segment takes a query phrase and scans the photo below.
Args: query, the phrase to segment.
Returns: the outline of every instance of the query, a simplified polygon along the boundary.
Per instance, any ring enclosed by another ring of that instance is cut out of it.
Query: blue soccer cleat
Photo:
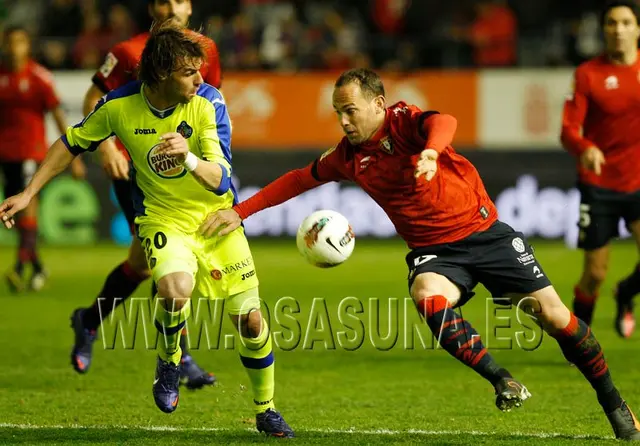
[[[199,389],[207,385],[213,385],[216,383],[216,379],[215,375],[201,368],[190,355],[184,354],[182,355],[180,369],[180,384],[185,385],[187,388],[192,390]]]
[[[272,437],[287,438],[292,438],[295,436],[294,432],[286,422],[280,413],[272,409],[268,409],[267,411],[256,415],[256,426],[258,431]]]
[[[71,363],[75,371],[82,374],[87,373],[91,364],[92,356],[92,348],[97,336],[95,330],[90,330],[84,327],[82,317],[85,310],[78,307],[73,313],[71,317],[71,326],[74,331],[75,336],[75,340],[71,355]]]
[[[155,403],[160,410],[166,413],[171,413],[175,411],[178,405],[179,399],[180,366],[164,361],[158,356],[157,364],[153,386],[153,395]]]

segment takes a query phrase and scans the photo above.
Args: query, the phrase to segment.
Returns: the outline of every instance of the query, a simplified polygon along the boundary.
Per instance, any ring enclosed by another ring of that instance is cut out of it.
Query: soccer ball
[[[349,258],[353,251],[355,243],[355,235],[347,219],[339,213],[331,210],[319,210],[306,217],[300,225],[297,232],[296,242],[299,251],[308,262],[317,267],[326,268],[337,266]]]

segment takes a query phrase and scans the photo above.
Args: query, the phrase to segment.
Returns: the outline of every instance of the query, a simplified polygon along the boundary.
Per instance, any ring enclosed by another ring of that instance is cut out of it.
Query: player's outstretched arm
[[[67,148],[60,138],[51,147],[48,151],[45,159],[23,192],[4,201],[0,206],[0,218],[8,229],[14,225],[13,218],[16,214],[25,208],[38,193],[49,181],[67,168],[71,163],[75,157]]]
[[[62,107],[58,106],[51,111],[53,117],[59,132],[62,136],[66,133],[67,123],[66,117]],[[72,176],[78,180],[86,178],[86,167],[84,163],[80,157],[75,157],[71,164],[71,168]]]
[[[234,208],[218,211],[209,215],[200,228],[200,232],[207,237],[217,233],[222,236],[231,232],[240,226],[241,222],[249,216],[267,208],[278,205],[306,191],[321,185],[325,181],[318,181],[312,173],[313,164],[304,168],[291,171],[278,178],[248,199],[238,204]]]

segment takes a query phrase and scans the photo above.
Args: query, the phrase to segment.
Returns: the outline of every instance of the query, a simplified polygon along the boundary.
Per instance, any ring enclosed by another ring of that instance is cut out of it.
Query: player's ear
[[[386,100],[384,96],[380,95],[381,96],[377,96],[374,100],[375,107],[377,112],[385,112]]]

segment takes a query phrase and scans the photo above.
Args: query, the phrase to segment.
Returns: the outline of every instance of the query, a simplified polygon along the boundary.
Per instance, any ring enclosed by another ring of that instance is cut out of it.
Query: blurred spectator
[[[219,46],[223,66],[228,70],[323,70],[362,66],[398,71],[443,67],[496,67],[576,64],[598,53],[602,47],[598,15],[601,0],[374,0],[221,0],[202,2],[193,0],[192,29],[202,28]],[[0,0],[7,23],[18,23],[32,30],[39,38],[34,47],[39,49],[37,56],[44,65],[55,69],[83,68],[95,69],[110,46],[150,26],[146,0]]]
[[[70,54],[70,47],[77,36],[81,33],[83,21],[82,12],[80,6],[76,0],[50,0],[49,4],[45,9],[39,34],[43,36],[40,48],[42,52],[42,60],[46,66],[54,69],[65,68],[70,68],[72,65]]]
[[[479,0],[475,5],[475,17],[469,29],[463,32],[473,48],[474,65],[482,67],[515,66],[517,55],[516,51],[517,45],[517,24],[515,16],[504,0]]]

